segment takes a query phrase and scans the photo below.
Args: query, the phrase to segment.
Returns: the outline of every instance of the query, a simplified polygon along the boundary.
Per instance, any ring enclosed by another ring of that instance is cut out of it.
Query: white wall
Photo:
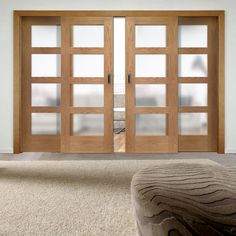
[[[225,97],[226,105],[225,109],[226,119],[226,152],[236,152],[236,63],[236,29],[235,25],[236,21],[236,0],[112,0],[47,0],[43,1],[37,0],[0,0],[0,152],[12,152],[13,143],[12,138],[13,140],[13,10],[225,10],[226,12],[226,85],[226,93]]]

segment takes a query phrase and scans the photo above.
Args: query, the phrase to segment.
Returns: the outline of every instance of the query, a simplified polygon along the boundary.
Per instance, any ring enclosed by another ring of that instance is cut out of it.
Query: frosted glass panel
[[[136,106],[156,107],[162,107],[166,106],[166,85],[158,84],[136,84],[135,87],[136,102]]]
[[[31,73],[32,77],[60,77],[61,75],[61,56],[57,54],[32,54],[31,63]]]
[[[180,106],[207,106],[207,102],[208,94],[207,88],[208,88],[207,84],[179,84],[179,102]]]
[[[104,105],[104,85],[100,84],[74,84],[73,87],[73,106],[78,107],[103,107]]]
[[[104,115],[102,114],[74,114],[73,117],[73,135],[90,136],[94,135],[96,136],[100,136],[104,135]]]
[[[166,115],[164,114],[136,114],[136,135],[145,135],[156,136],[154,135],[161,136],[166,135]]]
[[[181,54],[183,55],[179,55],[179,72],[178,70],[179,77],[207,77],[208,73],[208,60],[207,55],[203,54]]]
[[[136,55],[135,58],[135,76],[138,77],[166,77],[166,55],[160,55],[162,54],[156,55],[151,54],[147,55]]]
[[[61,27],[58,25],[33,25],[31,28],[31,35],[32,47],[60,47],[61,45]]]
[[[180,25],[179,28],[179,47],[185,48],[186,47],[198,47],[203,48],[207,47],[207,25]]]
[[[73,77],[104,77],[104,55],[83,55],[79,54],[81,55],[73,55]]]
[[[207,113],[179,113],[179,134],[184,135],[207,135]]]
[[[104,26],[102,25],[77,25],[73,26],[73,47],[104,47]]]
[[[31,96],[32,100],[32,106],[59,106],[60,104],[60,98],[61,88],[60,84],[49,84],[51,83],[43,84],[38,84],[34,83],[36,84],[32,84]]]
[[[32,135],[59,135],[60,133],[60,114],[58,113],[32,113],[31,116],[31,123]]]
[[[164,25],[137,25],[139,26],[135,26],[135,47],[166,47],[166,26]]]

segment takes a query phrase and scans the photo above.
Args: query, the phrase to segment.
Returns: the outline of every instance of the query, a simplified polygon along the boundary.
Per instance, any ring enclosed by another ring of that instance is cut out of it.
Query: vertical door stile
[[[113,73],[113,42],[113,21],[111,17],[107,17],[104,21],[104,44],[105,50],[104,55],[105,59],[104,64],[104,94],[107,96],[104,96],[104,107],[105,111],[104,116],[104,145],[106,148],[108,153],[109,152],[113,152],[113,80],[114,82]],[[109,76],[110,78],[107,77]]]
[[[113,152],[113,88],[112,76],[113,72],[112,55],[112,17],[62,17],[62,74],[63,78],[62,93],[62,124],[61,147],[61,152],[76,153],[109,153]],[[108,74],[110,77],[108,82]]]
[[[177,152],[178,148],[177,121],[177,31],[178,21],[178,17],[128,17],[126,20],[126,113],[126,151],[133,153],[158,153]]]
[[[61,52],[62,60],[61,58],[62,78],[61,99],[61,148],[61,152],[69,152],[69,141],[71,122],[71,116],[69,108],[70,106],[70,100],[71,96],[70,85],[71,66],[70,44],[71,40],[70,24],[68,22],[68,18],[66,17],[61,17]]]
[[[168,122],[167,120],[168,125],[168,129],[167,131],[169,136],[171,140],[169,143],[169,151],[172,152],[177,152],[178,150],[178,83],[177,79],[178,69],[178,17],[174,17],[170,18],[170,24],[168,28],[168,39],[167,43],[168,51],[168,62],[167,71],[168,77],[167,92],[168,115]]]
[[[126,87],[125,85],[126,91],[126,110],[125,108],[126,114],[126,152],[132,152],[134,143],[133,140],[134,134],[135,136],[134,129],[135,118],[134,105],[135,105],[134,100],[134,95],[135,97],[134,90],[134,21],[132,17],[126,19],[126,81]]]

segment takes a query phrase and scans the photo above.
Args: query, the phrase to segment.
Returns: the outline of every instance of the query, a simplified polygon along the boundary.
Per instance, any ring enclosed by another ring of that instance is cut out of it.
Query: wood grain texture
[[[218,152],[221,153],[225,153],[225,15],[223,11],[218,18],[218,31],[219,43],[218,48],[219,52],[218,61],[219,70],[218,75]]]
[[[126,77],[127,79],[129,74],[131,79],[130,84],[126,78],[126,152],[131,153],[153,153],[157,152],[162,153],[172,153],[177,152],[178,148],[177,121],[178,108],[177,105],[178,98],[177,89],[177,64],[178,48],[177,44],[178,24],[178,17],[126,17]],[[137,48],[135,45],[135,25],[166,25],[167,31],[167,44],[165,48]],[[135,56],[141,53],[158,55],[166,52],[166,75],[164,78],[156,77],[136,77],[135,68]],[[137,107],[135,103],[135,84],[167,84],[166,88],[166,107],[149,107],[147,106]],[[141,135],[137,135],[135,131],[136,119],[136,114],[152,114],[152,113],[156,114],[161,113],[166,114],[166,133],[162,136],[155,135],[151,136]]]
[[[199,106],[179,106],[179,112],[184,112],[188,113],[195,112],[200,112],[207,113],[207,139],[205,139],[200,135],[193,133],[191,140],[185,135],[179,134],[179,151],[217,151],[217,139],[218,131],[217,133],[218,113],[218,105],[216,101],[219,92],[218,89],[218,49],[218,39],[217,35],[218,31],[217,26],[217,17],[179,17],[178,19],[180,25],[208,25],[208,44],[207,48],[179,48],[179,54],[195,54],[202,53],[207,55],[208,59],[208,73],[207,77],[202,78],[189,78],[179,77],[177,82],[182,83],[182,81],[188,82],[188,79],[194,85],[194,79],[198,82],[204,79],[207,79],[203,83],[207,84],[208,89],[207,94],[207,106],[197,107]]]
[[[22,150],[22,144],[21,142],[22,132],[21,121],[22,123],[21,112],[22,101],[21,90],[21,46],[20,48],[21,42],[21,21],[20,17],[16,14],[14,14],[14,121],[13,119],[14,125],[14,131],[13,129],[14,135],[13,141],[14,145],[14,153],[16,154],[21,152]]]
[[[182,236],[197,235],[201,236],[206,235],[236,235],[236,168],[225,167],[218,165],[213,166],[197,164],[171,164],[167,165],[157,166],[147,168],[134,175],[131,185],[132,199],[134,205],[139,234],[143,236],[170,235]]]
[[[22,130],[21,135],[22,152],[26,152],[60,152],[60,135],[32,135],[31,120],[31,113],[61,113],[61,106],[55,107],[33,107],[31,103],[31,87],[32,83],[36,82],[44,83],[44,78],[46,83],[57,81],[58,85],[62,82],[60,77],[54,78],[46,78],[40,77],[32,78],[31,71],[31,55],[34,53],[54,53],[60,51],[60,48],[53,49],[49,48],[39,48],[35,49],[31,47],[31,25],[51,25],[60,24],[60,18],[56,17],[26,17],[22,19],[21,28],[21,58],[20,56],[21,64],[20,73],[21,79],[20,83],[21,85],[20,95],[21,103],[20,110],[21,108],[20,115],[22,116],[21,127]]]
[[[62,113],[62,123],[61,146],[61,152],[72,153],[109,153],[113,152],[113,81],[109,82],[107,79],[109,74],[113,75],[113,62],[112,55],[113,47],[112,43],[113,39],[112,30],[112,18],[108,17],[61,17],[62,37]],[[72,25],[104,25],[104,48],[72,48]],[[100,54],[104,55],[104,77],[101,78],[97,77],[90,78],[86,77],[73,77],[73,55],[78,53],[83,54]],[[104,84],[104,107],[73,107],[73,84]],[[104,114],[104,135],[100,136],[94,135],[73,135],[73,114]]]
[[[180,11],[154,11],[150,10],[140,11],[135,11],[131,10],[125,11],[109,11],[111,10],[105,11],[93,11],[89,10],[77,11],[69,11],[71,10],[63,11],[59,11],[51,10],[53,11],[46,10],[48,11],[38,10],[27,10],[23,11],[19,10],[17,10],[13,12],[19,16],[72,16],[89,17],[87,16],[96,17],[113,17],[126,16],[126,17],[130,16],[135,17],[133,16],[140,17],[151,17],[162,16],[160,17],[167,16],[219,16],[224,13],[224,11],[204,10],[206,11],[201,10],[201,11],[191,11],[186,10]]]

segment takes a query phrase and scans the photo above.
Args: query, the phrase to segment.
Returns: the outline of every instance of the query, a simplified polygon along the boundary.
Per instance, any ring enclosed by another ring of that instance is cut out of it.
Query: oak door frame
[[[225,12],[223,11],[14,11],[14,38],[13,42],[14,54],[14,96],[13,141],[13,149],[15,154],[22,153],[22,104],[21,95],[22,91],[21,64],[21,30],[22,18],[26,16],[57,16],[61,17],[63,16],[94,17],[102,16],[119,17],[157,17],[164,16],[168,17],[175,16],[184,16],[188,17],[201,16],[213,16],[218,18],[218,36],[219,40],[218,45],[218,110],[217,151],[219,153],[225,153]]]

